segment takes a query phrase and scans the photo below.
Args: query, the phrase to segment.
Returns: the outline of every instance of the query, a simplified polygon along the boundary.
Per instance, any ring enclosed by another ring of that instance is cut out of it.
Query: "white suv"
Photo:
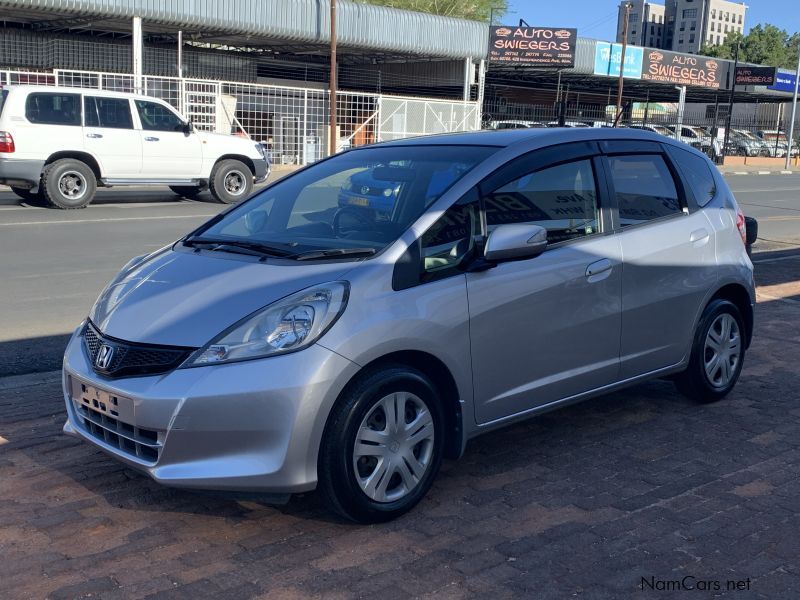
[[[190,122],[164,101],[147,96],[76,88],[29,86],[12,86],[0,90],[0,184],[8,184],[17,195],[28,200],[40,195],[55,207],[66,209],[85,207],[90,203],[98,186],[139,185],[166,185],[179,195],[193,197],[207,188],[219,202],[234,203],[248,197],[255,183],[265,180],[269,173],[269,163],[262,146],[244,138],[197,131]]]

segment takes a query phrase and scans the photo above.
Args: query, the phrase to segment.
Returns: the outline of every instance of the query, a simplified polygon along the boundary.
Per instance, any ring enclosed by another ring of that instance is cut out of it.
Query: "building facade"
[[[618,20],[617,41],[622,42],[625,8],[627,4],[631,5],[629,16],[628,43],[687,53],[698,53],[704,45],[718,45],[724,43],[729,34],[734,32],[743,33],[744,29],[747,7],[744,3],[738,3],[725,0],[667,0],[664,5],[651,3],[644,0],[624,0],[620,3]]]

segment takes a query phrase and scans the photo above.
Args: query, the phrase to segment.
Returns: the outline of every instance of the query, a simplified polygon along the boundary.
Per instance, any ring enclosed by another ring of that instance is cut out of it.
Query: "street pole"
[[[723,142],[723,148],[722,152],[723,158],[723,163],[727,153],[731,125],[736,83],[736,70],[738,66],[740,43],[737,42],[733,72],[731,82],[731,86],[725,132]]]
[[[134,16],[132,20],[132,31],[133,57],[134,92],[138,94],[143,93],[142,85],[143,77],[143,46],[142,23],[142,17]]]
[[[622,101],[624,81],[624,63],[626,51],[629,22],[629,17],[631,8],[631,4],[627,3],[625,7],[623,29],[623,35],[619,74],[618,88],[615,114],[614,127],[617,127],[622,113]]]
[[[331,156],[336,153],[337,139],[337,99],[336,95],[337,89],[337,69],[336,46],[336,0],[330,0],[330,35],[331,39],[330,52],[330,88],[329,92],[330,98],[330,120],[329,143],[329,152]]]
[[[677,120],[676,131],[676,139],[680,141],[682,134],[682,129],[685,111],[686,92],[687,90],[686,86],[675,86],[679,91],[679,100]]]
[[[791,119],[789,129],[788,147],[785,164],[785,168],[788,170],[790,163],[791,154],[793,145],[794,126],[798,99],[798,88],[800,85],[800,51],[798,54],[798,65],[795,77],[795,85],[792,104]]]
[[[183,79],[183,34],[182,30],[179,30],[177,40],[177,70],[179,79]]]

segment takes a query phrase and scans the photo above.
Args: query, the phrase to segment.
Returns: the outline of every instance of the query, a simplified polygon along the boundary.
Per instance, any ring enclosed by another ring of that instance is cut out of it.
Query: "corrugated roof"
[[[137,15],[147,22],[206,32],[219,32],[305,43],[326,44],[330,41],[329,0],[179,0],[0,0],[0,8],[41,11],[43,20],[49,15],[94,16],[105,18],[130,18]],[[488,43],[488,27],[483,23],[340,0],[337,4],[337,40],[343,46],[416,55],[455,58],[471,57],[477,59],[485,57]]]

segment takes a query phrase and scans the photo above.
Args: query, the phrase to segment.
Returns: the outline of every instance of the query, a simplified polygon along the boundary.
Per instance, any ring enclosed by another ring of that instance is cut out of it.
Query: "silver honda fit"
[[[687,146],[648,132],[618,129],[527,129],[437,136],[392,142],[347,151],[290,175],[160,251],[131,260],[102,293],[66,348],[63,383],[68,416],[65,428],[164,485],[287,495],[318,488],[336,512],[363,523],[390,519],[412,508],[428,491],[444,457],[460,457],[468,439],[501,426],[650,378],[672,376],[681,391],[699,403],[721,399],[735,386],[753,330],[754,283],[744,240],[744,219],[726,183],[705,156]]]

